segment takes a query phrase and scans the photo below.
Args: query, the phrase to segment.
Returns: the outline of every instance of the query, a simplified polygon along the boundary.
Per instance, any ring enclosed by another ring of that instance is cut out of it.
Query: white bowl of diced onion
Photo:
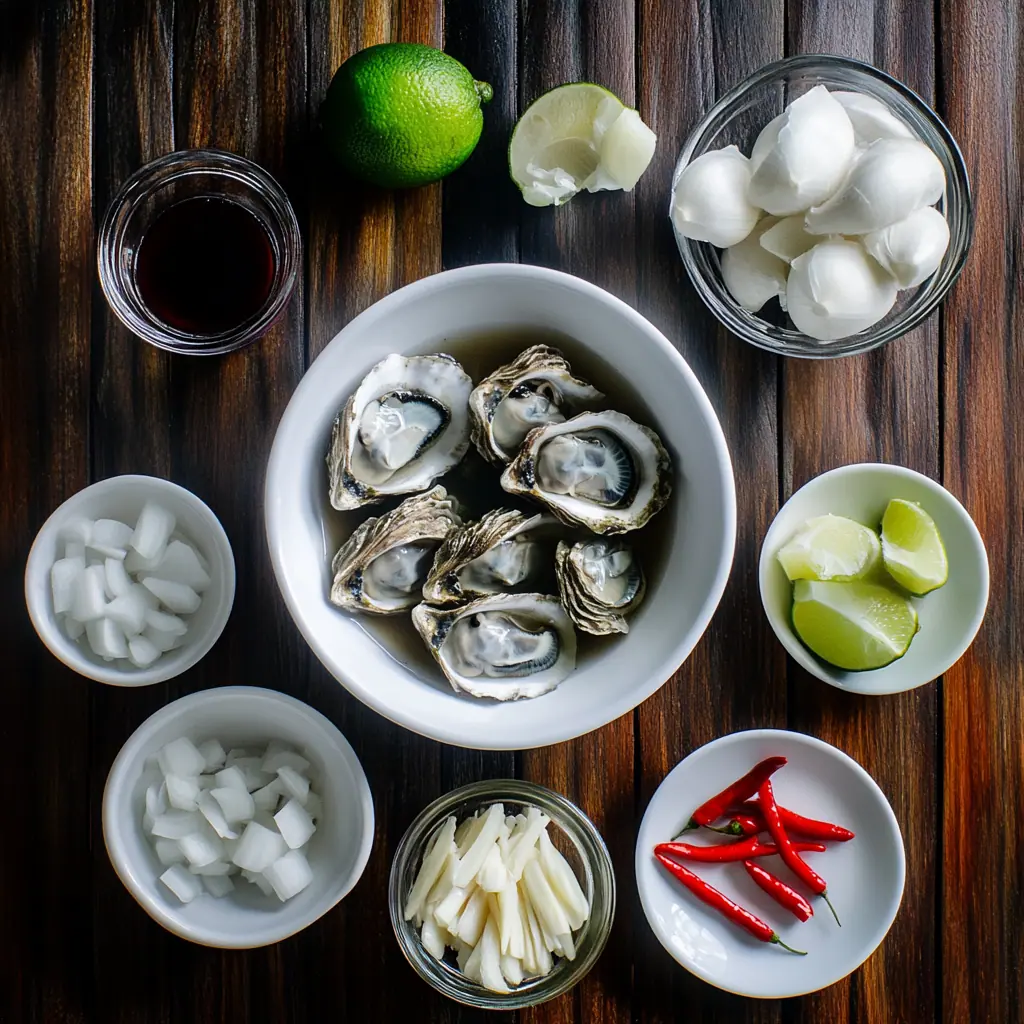
[[[503,779],[478,782],[449,793],[425,808],[410,826],[395,853],[388,887],[391,922],[403,954],[419,975],[441,993],[461,1003],[482,1009],[517,1009],[541,1004],[569,990],[589,972],[607,944],[615,912],[616,890],[612,861],[601,835],[587,816],[564,796],[531,781]]]
[[[328,719],[301,701],[275,691],[249,687],[224,687],[195,693],[166,705],[145,721],[125,743],[110,769],[102,801],[103,835],[111,863],[124,885],[150,916],[173,933],[200,944],[222,948],[253,948],[277,942],[307,927],[340,902],[357,883],[368,861],[374,834],[374,814],[369,786],[359,761],[346,739]],[[209,820],[196,810],[194,826],[181,847],[191,859],[173,856],[178,840],[153,835],[153,809],[173,824],[189,812],[168,805],[152,808],[154,785],[169,797],[168,782],[173,776],[184,781],[175,797],[179,804],[197,778],[210,778],[214,785],[204,795],[231,788],[224,773],[245,775],[254,810],[235,810],[222,791]],[[218,847],[217,861],[241,861],[264,871],[244,870],[233,864],[222,874],[203,874],[217,865],[195,848],[211,842]],[[223,808],[238,839],[220,844],[225,822],[217,818],[216,809]],[[280,795],[273,806],[261,806],[259,793],[277,786]],[[245,751],[244,764],[231,751]]]
[[[221,523],[205,503],[191,492],[163,478],[123,474],[94,483],[70,497],[45,521],[30,550],[25,573],[26,602],[33,626],[51,653],[77,673],[105,684],[128,686],[149,685],[175,677],[197,663],[213,647],[229,617],[235,592],[235,568],[231,546]]]

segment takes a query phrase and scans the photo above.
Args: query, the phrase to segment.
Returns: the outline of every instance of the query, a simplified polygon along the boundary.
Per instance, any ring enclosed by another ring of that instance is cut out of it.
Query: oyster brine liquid
[[[270,296],[276,271],[276,260],[270,237],[257,218],[238,202],[218,196],[201,196],[182,200],[161,213],[144,233],[136,256],[135,279],[140,297],[153,314],[170,327],[195,335],[214,335],[236,328],[258,314]]]
[[[615,409],[662,434],[658,422],[642,398],[624,382],[618,369],[593,355],[575,339],[554,332],[535,330],[512,330],[459,337],[425,344],[409,354],[447,353],[458,361],[476,384],[500,366],[506,364],[532,345],[545,344],[560,350],[570,362],[574,375],[587,380],[607,395],[603,408]],[[469,522],[496,508],[515,508],[530,514],[545,510],[540,504],[502,490],[499,469],[482,458],[473,446],[459,465],[436,481],[459,499],[461,519]],[[355,615],[356,622],[378,646],[420,679],[452,693],[449,685],[406,614],[391,616]],[[648,601],[661,578],[676,496],[642,529],[622,535],[635,549],[647,579]],[[326,472],[322,474],[325,556],[328,566],[338,548],[361,522],[395,508],[407,495],[397,496],[385,502],[349,512],[339,512],[329,505]],[[620,635],[593,636],[578,630],[578,662],[584,664],[602,654],[621,639]],[[538,587],[539,591],[556,595],[553,541],[551,552],[552,575]],[[570,542],[593,535],[582,529],[565,526],[563,538]],[[680,489],[681,477],[677,463],[674,468],[676,490]]]

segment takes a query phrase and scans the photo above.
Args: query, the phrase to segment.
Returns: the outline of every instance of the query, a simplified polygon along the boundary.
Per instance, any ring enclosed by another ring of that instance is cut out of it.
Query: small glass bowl
[[[435,800],[417,816],[399,843],[391,867],[388,898],[391,921],[403,954],[422,979],[446,996],[462,1004],[482,1009],[509,1010],[534,1006],[554,998],[569,990],[589,972],[603,951],[610,934],[616,903],[616,887],[611,859],[601,835],[586,815],[566,798],[541,785],[521,780],[486,780],[466,786]],[[453,814],[460,820],[497,802],[504,803],[508,815],[529,806],[539,807],[551,820],[549,835],[571,865],[590,904],[591,916],[576,936],[577,959],[557,959],[553,970],[545,977],[524,981],[507,995],[490,992],[461,974],[450,951],[441,962],[423,948],[416,925],[404,920],[403,907],[421,865],[426,846],[442,822]]]
[[[297,218],[284,190],[267,171],[243,157],[211,148],[172,152],[142,167],[126,180],[107,208],[98,235],[97,254],[100,283],[113,313],[137,336],[163,350],[185,354],[216,355],[240,349],[268,332],[285,308],[296,283],[301,262],[301,236]],[[135,270],[139,246],[146,231],[165,210],[185,199],[199,197],[227,197],[244,208],[260,222],[271,244],[275,260],[275,272],[269,295],[261,309],[245,321],[223,332],[196,334],[177,329],[157,317],[143,301],[137,285]]]
[[[861,332],[833,342],[820,342],[792,328],[784,314],[777,314],[775,323],[739,307],[722,282],[719,249],[674,233],[688,275],[701,298],[724,326],[755,346],[784,355],[824,360],[869,351],[905,334],[929,316],[949,290],[965,264],[973,233],[973,206],[965,161],[953,137],[936,113],[910,88],[875,67],[849,58],[814,54],[795,56],[767,65],[724,95],[705,116],[684,145],[673,175],[673,190],[684,167],[707,151],[734,144],[747,155],[760,131],[788,102],[815,86],[866,93],[882,101],[932,149],[944,167],[947,188],[937,207],[945,216],[950,230],[950,243],[939,269],[918,287],[899,292],[895,305],[882,320]]]

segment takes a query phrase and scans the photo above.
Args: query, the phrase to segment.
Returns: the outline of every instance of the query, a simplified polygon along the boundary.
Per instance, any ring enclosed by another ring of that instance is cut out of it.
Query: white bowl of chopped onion
[[[200,498],[169,480],[141,475],[120,475],[94,483],[73,495],[51,514],[38,533],[28,556],[25,573],[25,597],[31,621],[42,641],[57,658],[82,676],[112,685],[143,686],[174,678],[198,662],[213,646],[227,622],[234,599],[235,569],[231,545],[219,520]]]
[[[253,948],[277,942],[307,927],[340,902],[358,881],[368,861],[374,834],[374,814],[369,786],[359,761],[346,739],[328,719],[301,701],[275,691],[249,687],[224,687],[195,693],[168,704],[145,721],[125,743],[110,769],[102,801],[103,835],[111,863],[124,885],[151,917],[173,933],[200,944],[222,948]],[[235,793],[249,809],[238,809],[230,791],[232,774],[249,780]],[[261,803],[261,795],[277,787],[277,798],[269,805]],[[176,831],[172,827],[191,815],[194,824]],[[153,793],[162,791],[160,807],[152,807]],[[188,801],[198,783],[198,808]],[[297,820],[305,821],[305,829],[296,835]]]

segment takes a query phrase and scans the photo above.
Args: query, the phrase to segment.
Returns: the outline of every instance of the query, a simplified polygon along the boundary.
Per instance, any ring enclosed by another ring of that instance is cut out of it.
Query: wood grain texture
[[[1024,560],[1021,491],[1024,480],[1024,373],[1021,368],[1024,351],[1024,262],[1021,257],[1024,234],[1024,52],[1022,8],[990,0],[984,3],[944,2],[939,10],[943,38],[957,41],[942,48],[943,112],[965,155],[976,201],[975,248],[944,309],[945,483],[974,516],[987,546],[992,576],[988,618],[970,652],[945,677],[943,690],[942,855],[941,917],[942,1019],[950,1024],[964,1020],[1024,1021],[1024,787],[1021,602],[1024,597]]]
[[[0,842],[0,1016],[1,1024],[294,1024],[417,1019],[470,1024],[493,1018],[444,1000],[416,978],[393,941],[384,898],[392,853],[410,820],[434,796],[477,778],[524,775],[569,795],[594,818],[611,846],[620,905],[609,949],[587,981],[559,1000],[503,1019],[531,1023],[924,1024],[929,1021],[1024,1024],[1024,801],[1022,628],[1024,437],[1024,258],[1022,4],[991,0],[906,4],[882,0],[330,0],[0,0],[0,532],[0,597],[13,612],[0,688],[0,745],[10,764]],[[700,378],[722,421],[736,470],[739,529],[733,574],[710,630],[671,682],[633,713],[577,741],[521,754],[463,751],[425,740],[388,723],[348,695],[307,650],[278,596],[262,533],[262,472],[279,415],[306,366],[352,317],[397,287],[447,267],[516,259],[577,273],[631,302],[675,343]],[[936,103],[963,147],[977,200],[976,248],[940,316],[877,354],[822,364],[775,360],[723,332],[687,283],[665,215],[672,170],[683,140],[714,99],[763,63],[801,50],[844,53],[876,63]],[[863,969],[822,993],[784,1003],[735,999],[693,979],[660,948],[637,905],[632,865],[635,827],[665,772],[695,747],[731,730],[764,726],[792,727],[833,741],[869,769],[890,799],[905,833],[907,893],[891,934]],[[272,948],[238,953],[203,949],[171,937],[142,912],[114,876],[101,841],[99,808],[106,772],[122,741],[151,711],[186,691],[233,682],[273,686],[307,700],[341,726],[367,769],[378,817],[374,851],[364,878],[343,904],[303,933]],[[906,695],[868,700],[832,691],[787,663],[762,614],[755,577],[760,543],[780,501],[821,470],[866,458],[900,463],[944,481],[978,520],[994,570],[989,617],[972,651],[940,682]],[[239,596],[225,636],[199,667],[171,683],[126,693],[84,683],[44,652],[22,610],[21,573],[32,536],[53,508],[89,481],[125,471],[169,476],[201,494],[223,520],[235,547]],[[306,245],[304,275],[286,317],[262,342],[222,360],[173,359],[135,340],[109,314],[95,278],[94,225],[117,186],[140,164],[174,148],[213,145],[244,153],[279,177],[297,209]],[[496,90],[475,155],[444,184],[395,194],[347,181],[323,152],[317,110],[336,67],[359,48],[390,39],[442,45]],[[559,211],[526,208],[506,174],[506,144],[516,117],[542,90],[578,78],[600,82],[637,107],[660,138],[653,164],[632,194],[583,195]]]
[[[781,438],[783,499],[816,474],[843,464],[861,461],[895,462],[939,479],[938,322],[937,317],[893,344],[859,358],[819,362],[788,360],[783,369]],[[899,696],[875,699],[849,695],[822,684],[789,662],[789,727],[817,735],[850,754],[870,772],[892,803],[900,823],[935,822],[937,806],[936,775],[939,683]],[[792,1020],[868,1021],[931,1020],[936,1012],[935,887],[937,883],[934,827],[911,827],[905,827],[907,881],[902,907],[886,941],[861,971],[824,991],[799,1001]],[[934,94],[934,18],[930,6],[877,3],[850,5],[829,1],[821,3],[801,2],[789,4],[788,38],[793,51],[844,53],[878,65],[930,99]]]

